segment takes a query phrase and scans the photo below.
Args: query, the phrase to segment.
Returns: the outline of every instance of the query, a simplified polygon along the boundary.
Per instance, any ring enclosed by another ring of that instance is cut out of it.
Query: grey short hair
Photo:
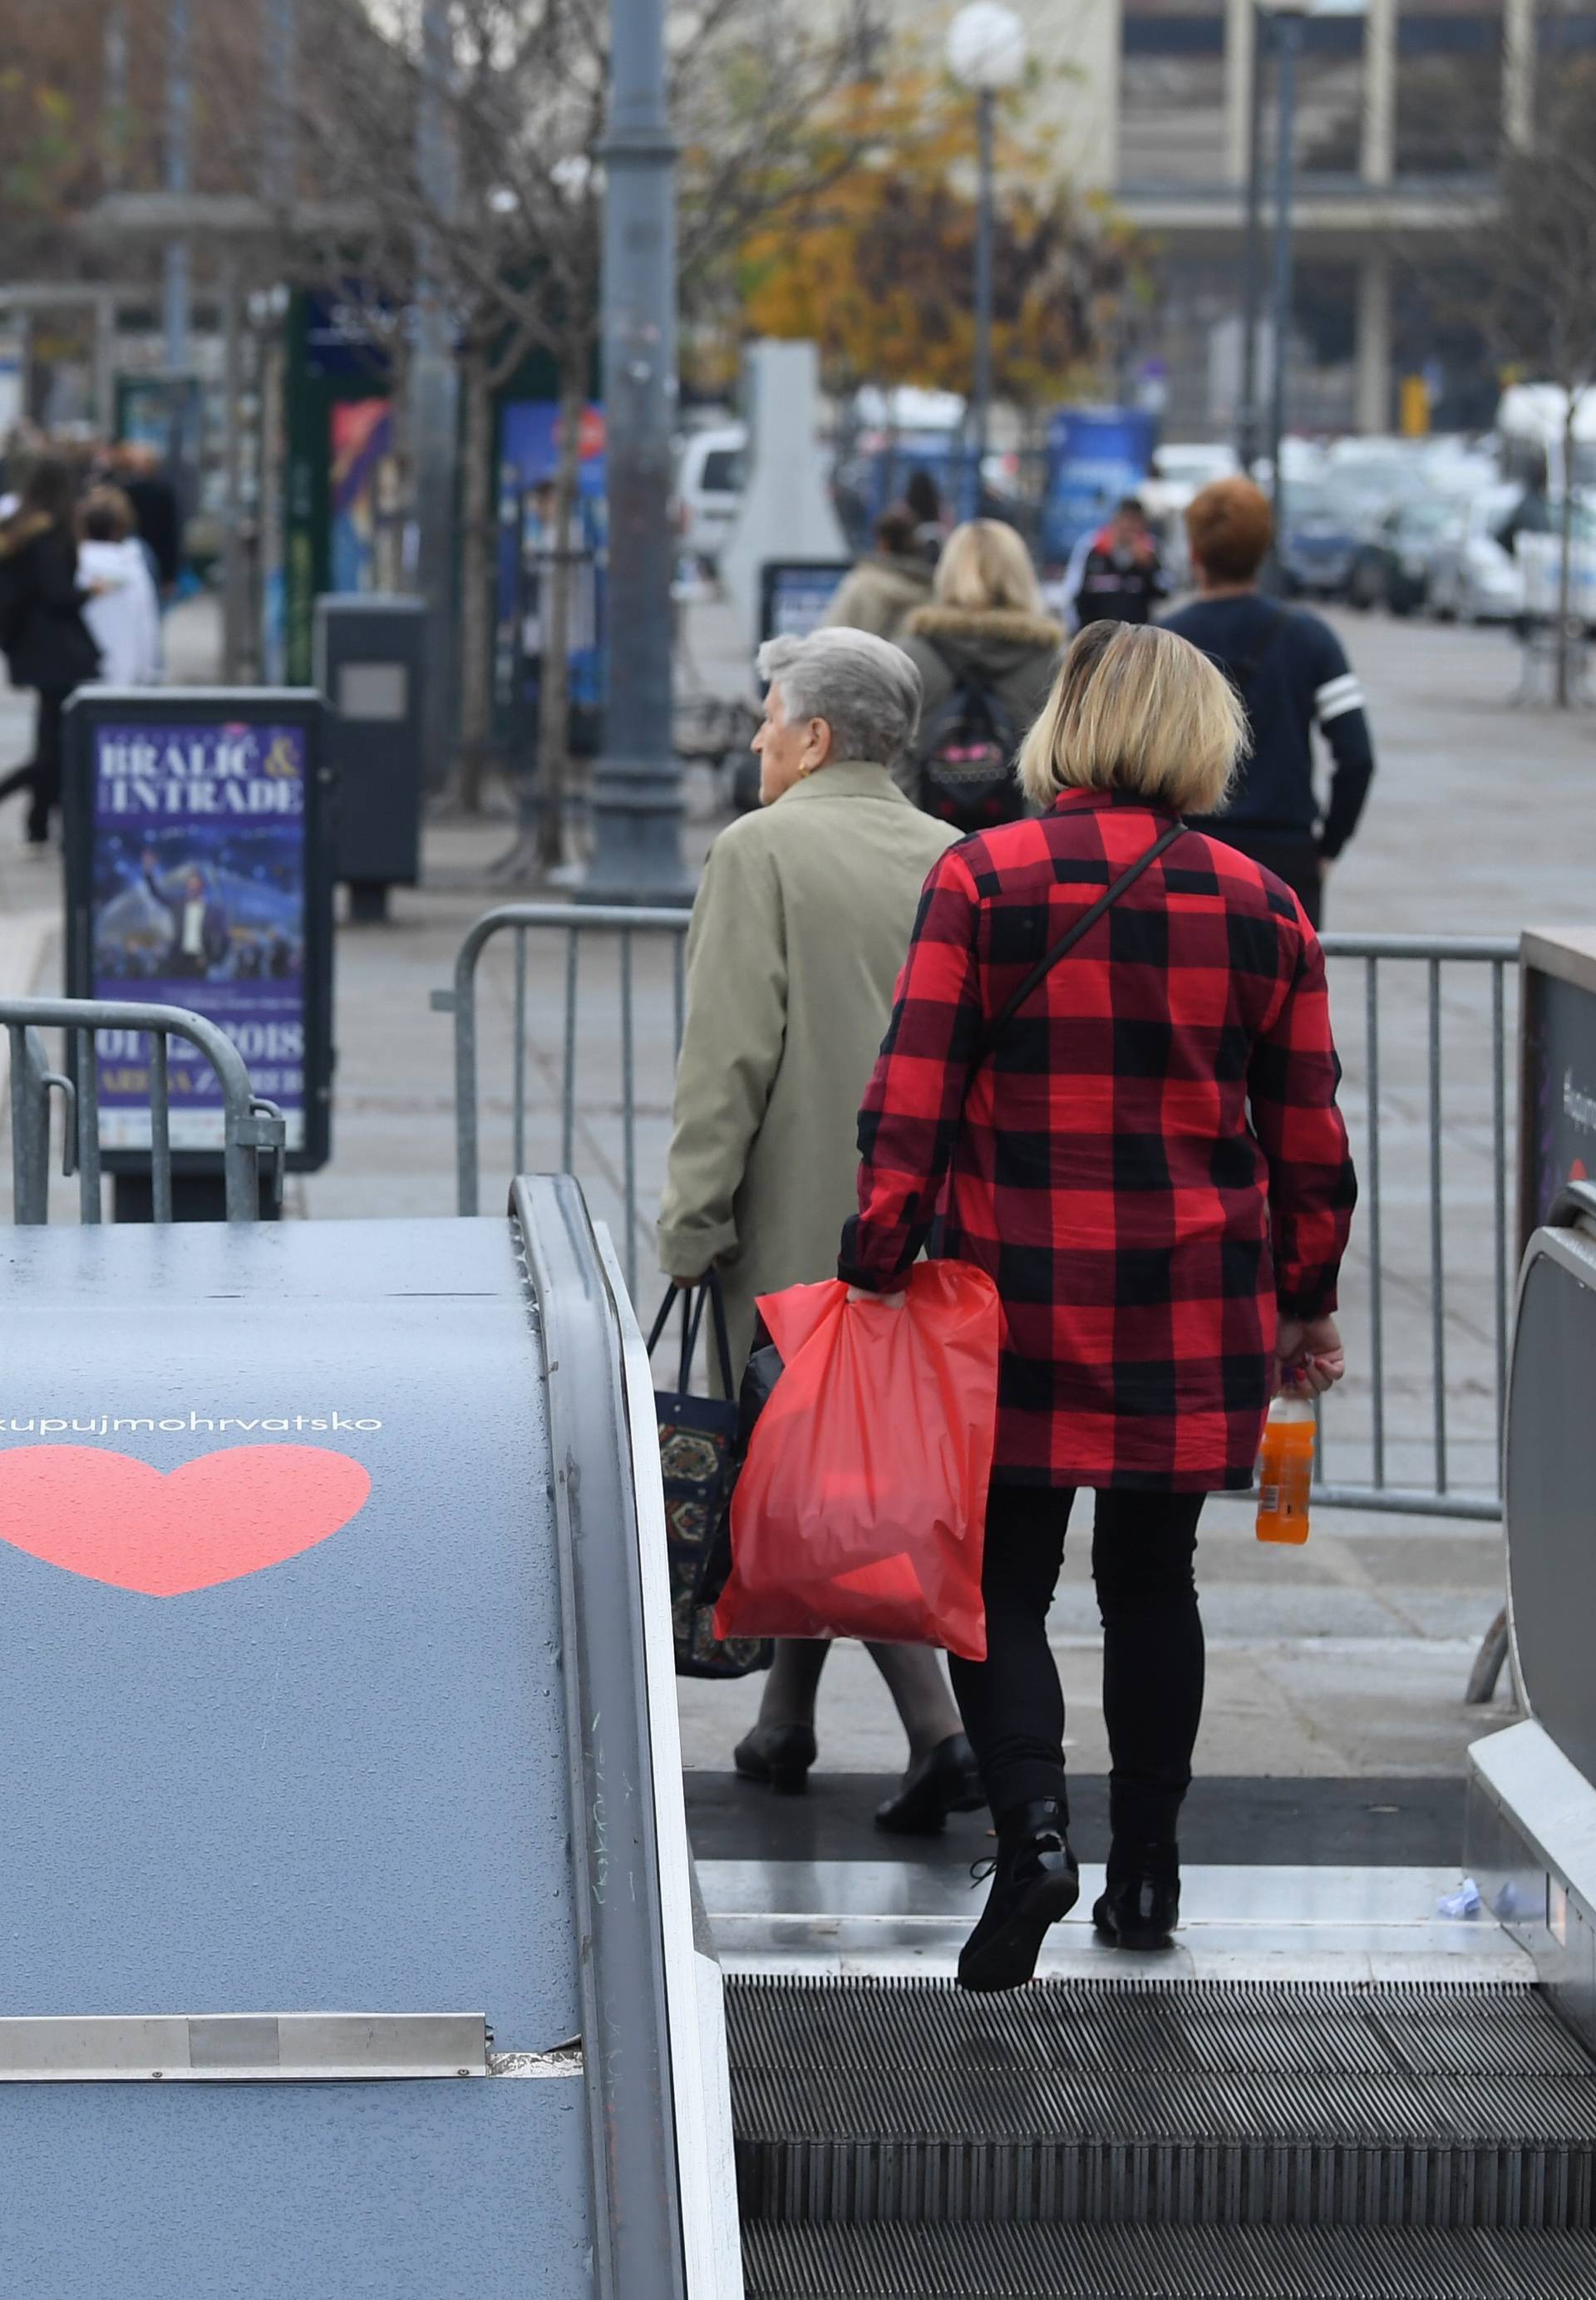
[[[780,690],[790,721],[823,719],[831,726],[834,757],[873,762],[890,767],[912,743],[917,731],[923,698],[921,674],[903,650],[873,635],[843,627],[824,627],[804,638],[779,637],[765,642],[757,654],[759,674]]]

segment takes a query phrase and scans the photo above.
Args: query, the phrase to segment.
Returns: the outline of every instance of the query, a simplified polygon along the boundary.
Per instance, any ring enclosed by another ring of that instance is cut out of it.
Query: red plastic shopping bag
[[[867,1298],[850,1303],[842,1282],[798,1287],[761,1299],[758,1305],[784,1366],[753,1432],[731,1508],[732,1571],[715,1612],[715,1636],[839,1637],[941,1646],[974,1662],[986,1658],[985,1619],[981,1587],[984,1523],[997,1417],[999,1311],[995,1286],[986,1273],[955,1261],[916,1264],[901,1308]]]

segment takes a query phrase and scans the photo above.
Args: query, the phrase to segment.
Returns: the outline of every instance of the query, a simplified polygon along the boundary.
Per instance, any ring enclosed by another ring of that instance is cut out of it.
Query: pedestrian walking
[[[1197,650],[1168,631],[1098,623],[1078,637],[1021,757],[1026,790],[1049,812],[958,845],[931,872],[889,1030],[859,1117],[858,1213],[845,1230],[839,1274],[861,1290],[890,1295],[943,1220],[939,1252],[988,1271],[1005,1321],[983,1573],[989,1658],[952,1662],[953,1682],[998,1829],[990,1896],[958,1963],[965,1988],[1003,1989],[1029,1979],[1048,1927],[1074,1904],[1079,1879],[1068,1834],[1061,1688],[1045,1629],[1075,1491],[1096,1493],[1092,1562],[1105,1638],[1103,1700],[1112,1762],[1107,1882],[1093,1914],[1100,1936],[1124,1949],[1167,1946],[1179,1914],[1178,1821],[1201,1712],[1205,1653],[1192,1564],[1204,1495],[1249,1487],[1270,1397],[1288,1367],[1319,1393],[1344,1367],[1333,1311],[1355,1196],[1319,944],[1294,896],[1253,860],[1180,820],[1216,812],[1244,745],[1243,714],[1233,689]]]
[[[1069,596],[1078,630],[1097,621],[1116,621],[1140,625],[1151,621],[1155,604],[1168,593],[1158,547],[1140,498],[1129,496],[1120,502],[1112,519],[1093,535],[1082,558]]]
[[[182,571],[182,517],[177,485],[163,466],[158,449],[146,441],[121,441],[113,451],[113,470],[133,509],[138,537],[146,550],[161,601],[169,605],[176,597]]]
[[[907,804],[889,769],[914,736],[920,704],[919,678],[901,651],[868,634],[823,628],[803,639],[774,638],[759,651],[758,670],[770,684],[757,737],[763,807],[721,833],[709,854],[689,931],[687,1011],[658,1240],[661,1268],[680,1284],[718,1270],[724,1289],[735,1381],[754,1342],[756,1296],[830,1277],[838,1232],[854,1201],[853,1120],[884,1029],[926,872],[954,837]],[[946,1813],[981,1803],[973,1759],[936,1655],[926,1649],[882,1645],[870,1647],[909,1738],[909,1765],[901,1791],[876,1814],[883,1829],[911,1833],[940,1829]],[[814,1715],[827,1642],[780,1640],[756,1724],[734,1754],[739,1773],[778,1788],[800,1789],[817,1754]]]
[[[904,504],[915,520],[916,538],[927,565],[933,568],[953,524],[944,507],[941,494],[933,474],[926,467],[917,465],[910,471],[904,490]]]
[[[1362,813],[1375,765],[1363,692],[1336,635],[1321,618],[1305,610],[1288,608],[1259,596],[1258,575],[1273,540],[1273,517],[1267,499],[1251,481],[1237,476],[1215,482],[1197,494],[1185,514],[1199,598],[1166,620],[1166,627],[1196,645],[1227,675],[1244,707],[1249,729],[1250,754],[1223,816],[1202,826],[1283,879],[1298,896],[1312,926],[1321,925],[1324,874],[1346,847]],[[1318,729],[1334,762],[1329,803],[1322,820],[1314,784],[1314,733]]]
[[[890,505],[874,524],[874,549],[863,556],[839,588],[823,619],[823,626],[857,629],[888,640],[897,640],[911,613],[932,601],[932,569],[918,540],[916,520],[906,504]]]
[[[162,644],[159,604],[144,549],[137,538],[132,509],[121,489],[100,486],[85,499],[79,514],[79,587],[90,594],[83,611],[85,621],[101,655],[100,678],[116,686],[159,685],[162,676]]]
[[[924,696],[920,738],[898,771],[901,788],[921,806],[963,834],[1015,818],[1024,807],[1013,766],[1022,739],[1049,694],[1063,638],[1062,627],[1043,612],[1040,591],[1028,550],[1017,531],[1001,521],[982,520],[963,523],[951,533],[937,563],[932,603],[911,614],[900,643],[920,673]]]
[[[99,651],[84,621],[83,609],[91,593],[79,583],[75,477],[66,459],[48,453],[37,458],[27,474],[17,509],[0,529],[0,651],[5,654],[13,685],[37,692],[33,758],[0,780],[0,800],[24,788],[30,793],[26,833],[29,846],[39,852],[47,845],[51,819],[61,801],[63,712],[71,692],[99,673]]]

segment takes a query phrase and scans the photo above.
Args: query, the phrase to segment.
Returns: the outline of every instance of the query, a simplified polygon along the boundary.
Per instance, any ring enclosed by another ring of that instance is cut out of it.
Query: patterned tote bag
[[[730,1571],[730,1504],[739,1464],[739,1405],[732,1393],[730,1351],[719,1278],[712,1271],[703,1287],[691,1293],[673,1288],[662,1304],[648,1344],[651,1354],[664,1333],[673,1309],[680,1309],[681,1330],[678,1383],[674,1389],[656,1391],[656,1400],[664,1493],[676,1671],[679,1676],[710,1679],[740,1678],[771,1665],[772,1641],[745,1637],[720,1642],[713,1632],[714,1606]],[[713,1343],[722,1379],[720,1398],[691,1394],[691,1366],[706,1305],[710,1309]]]

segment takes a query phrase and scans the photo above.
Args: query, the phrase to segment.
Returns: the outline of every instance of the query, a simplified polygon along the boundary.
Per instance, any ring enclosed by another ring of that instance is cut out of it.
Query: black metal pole
[[[449,12],[444,0],[426,0],[422,16],[422,65],[415,130],[416,171],[430,220],[416,235],[415,338],[410,362],[410,413],[416,540],[416,588],[426,599],[428,662],[423,771],[428,789],[440,788],[452,764],[456,727],[456,558],[457,376],[440,233],[454,215],[457,187],[452,123],[447,103],[452,62]]]
[[[674,150],[666,108],[663,0],[611,0],[609,112],[601,156],[606,168],[602,294],[608,540],[607,617],[609,671],[605,744],[593,779],[594,852],[581,896],[591,902],[690,900],[692,888],[679,852],[682,786],[673,733],[673,542],[669,516],[673,427],[676,405]]]
[[[1269,18],[1256,4],[1252,10],[1252,42],[1249,94],[1249,147],[1242,276],[1242,319],[1240,404],[1238,412],[1238,452],[1243,469],[1249,472],[1258,452],[1258,341],[1262,278],[1263,142],[1265,52]]]
[[[1276,21],[1277,86],[1277,136],[1273,296],[1273,371],[1269,431],[1276,567],[1283,590],[1285,584],[1281,554],[1285,527],[1286,501],[1283,469],[1283,449],[1287,423],[1287,377],[1292,296],[1291,210],[1296,63],[1300,44],[1302,18],[1297,13],[1281,10]]]
[[[982,498],[984,462],[988,450],[992,378],[994,168],[993,137],[994,95],[990,88],[982,88],[977,96],[979,188],[975,260],[975,335],[972,421],[973,468],[967,480],[966,515],[978,518]]]

